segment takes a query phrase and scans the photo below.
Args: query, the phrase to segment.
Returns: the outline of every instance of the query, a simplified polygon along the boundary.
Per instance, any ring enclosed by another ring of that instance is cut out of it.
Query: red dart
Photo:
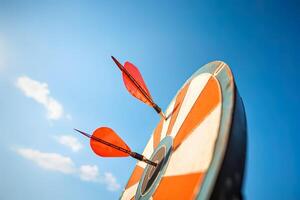
[[[95,130],[92,135],[90,135],[77,129],[73,129],[76,131],[80,133],[89,138],[90,138],[90,145],[95,154],[102,157],[125,157],[130,156],[136,159],[147,163],[154,166],[157,166],[157,163],[153,162],[142,155],[135,152],[132,152],[129,146],[110,128],[106,127],[100,127]]]
[[[128,90],[130,94],[148,105],[154,108],[157,113],[161,115],[165,120],[166,118],[160,107],[154,102],[148,89],[138,68],[133,65],[133,64],[129,62],[125,62],[124,66],[116,59],[112,56],[111,56],[113,60],[122,72],[123,81],[127,90]]]

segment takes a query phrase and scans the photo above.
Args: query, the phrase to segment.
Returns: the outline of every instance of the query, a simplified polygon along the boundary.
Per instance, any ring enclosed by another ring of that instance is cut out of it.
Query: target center
[[[152,195],[160,181],[162,176],[163,175],[169,160],[170,156],[172,152],[172,138],[168,136],[161,141],[155,150],[150,159],[152,161],[157,163],[157,166],[155,167],[151,165],[147,165],[147,166],[144,171],[141,181],[140,181],[136,195],[136,199],[147,199]]]
[[[163,147],[159,149],[153,157],[152,161],[156,162],[157,164],[157,166],[156,167],[152,166],[149,166],[146,172],[145,177],[143,181],[143,182],[141,190],[142,195],[146,193],[151,186],[159,173],[164,163],[164,159],[166,154],[166,148],[164,145]]]

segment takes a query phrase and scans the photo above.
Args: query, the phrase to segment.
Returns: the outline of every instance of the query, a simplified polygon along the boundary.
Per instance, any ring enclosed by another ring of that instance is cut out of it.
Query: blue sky
[[[154,98],[162,108],[166,108],[168,104],[185,80],[201,66],[213,60],[222,60],[231,66],[247,112],[248,128],[248,142],[247,161],[244,193],[247,199],[296,199],[300,194],[298,189],[300,177],[299,123],[300,119],[299,70],[298,62],[300,49],[299,29],[300,19],[300,4],[295,1],[261,1],[146,1],[46,1],[0,1],[0,123],[1,127],[0,154],[1,159],[0,172],[0,199],[12,200],[27,199],[115,199],[119,197],[122,188],[125,184],[135,163],[133,159],[108,159],[98,158],[90,151],[88,141],[72,131],[73,127],[88,131],[104,125],[113,127],[135,151],[141,152],[159,118],[151,109],[131,97],[124,88],[120,73],[110,58],[112,54],[122,62],[129,60],[139,67]],[[31,88],[38,88],[39,95],[31,93]],[[57,171],[56,165],[62,166],[63,171]],[[77,140],[71,139],[62,136],[73,136]]]

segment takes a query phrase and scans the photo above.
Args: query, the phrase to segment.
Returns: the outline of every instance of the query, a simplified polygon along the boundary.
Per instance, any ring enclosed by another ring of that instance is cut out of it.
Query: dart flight
[[[166,118],[160,107],[154,102],[148,89],[138,68],[133,65],[133,64],[129,62],[125,62],[124,67],[115,57],[111,56],[113,60],[122,72],[123,81],[127,90],[128,90],[131,95],[150,106],[159,114],[165,119],[167,119]]]
[[[110,128],[106,127],[100,127],[95,130],[92,135],[90,135],[84,132],[77,129],[73,129],[76,131],[89,138],[90,138],[90,145],[94,153],[102,157],[125,157],[130,156],[136,159],[144,162],[151,165],[156,166],[157,166],[157,163],[153,162],[142,155],[135,152],[132,152],[129,146]]]

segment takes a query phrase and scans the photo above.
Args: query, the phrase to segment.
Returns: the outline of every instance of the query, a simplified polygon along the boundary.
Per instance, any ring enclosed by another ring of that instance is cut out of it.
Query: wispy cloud
[[[17,148],[17,153],[27,159],[31,160],[44,169],[54,171],[58,171],[67,174],[73,173],[77,170],[76,169],[72,160],[68,157],[55,153],[48,153],[40,152],[40,151],[28,148],[19,148],[18,150]]]
[[[99,172],[99,168],[95,165],[81,165],[78,169],[75,165],[71,158],[61,155],[57,153],[48,153],[33,149],[29,148],[14,148],[17,153],[23,157],[34,162],[40,167],[46,170],[55,171],[60,172],[66,174],[77,174],[81,180],[89,182],[97,182],[105,185],[107,190],[112,191],[116,191],[120,189],[120,183],[119,185],[116,178],[111,172],[105,172],[102,176]]]
[[[78,152],[81,148],[82,150],[82,145],[78,140],[77,138],[69,135],[64,135],[57,137],[58,142],[63,145],[64,145],[69,148],[74,152]]]
[[[79,170],[80,172],[80,176],[81,180],[86,181],[99,182],[106,185],[106,189],[110,191],[116,191],[120,189],[121,188],[120,184],[118,184],[116,177],[111,173],[110,172],[106,172],[102,175],[99,174],[99,171],[97,166],[95,165],[82,165]]]
[[[95,181],[95,182],[99,180],[99,171],[97,166],[95,165],[83,165],[79,168],[79,172],[81,180],[88,181]]]
[[[64,111],[63,110],[63,106],[56,100],[52,97],[50,95],[50,91],[48,87],[47,83],[42,83],[32,79],[26,76],[22,76],[17,79],[16,86],[28,97],[33,99],[37,102],[43,105],[47,111],[47,117],[52,120],[56,120],[60,119],[63,115]]]
[[[120,184],[117,183],[117,180],[112,173],[106,172],[104,175],[104,183],[106,184],[106,188],[110,191],[116,191],[120,189]]]

